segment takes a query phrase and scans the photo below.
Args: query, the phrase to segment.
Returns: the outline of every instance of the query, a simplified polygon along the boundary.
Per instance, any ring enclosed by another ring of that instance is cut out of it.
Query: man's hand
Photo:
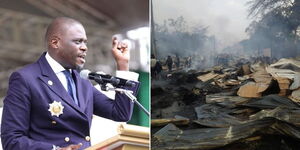
[[[128,48],[128,45],[125,43],[119,42],[116,37],[113,37],[112,40],[112,52],[117,64],[117,70],[126,71],[130,70],[129,69],[129,60],[130,56]]]
[[[66,147],[59,148],[59,150],[78,150],[82,145],[82,143],[80,143],[76,145],[72,144]]]

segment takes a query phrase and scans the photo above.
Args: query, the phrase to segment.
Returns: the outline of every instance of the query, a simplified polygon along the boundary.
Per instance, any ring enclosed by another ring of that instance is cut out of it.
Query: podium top
[[[127,125],[120,125],[117,130],[119,134],[104,141],[98,144],[92,146],[84,150],[110,150],[114,149],[123,145],[131,145],[143,147],[149,147],[150,143],[149,139],[150,129],[146,127],[131,125],[125,124]]]
[[[150,129],[148,127],[144,127],[135,125],[125,124],[121,124],[117,129],[119,135],[123,135],[130,136],[134,137],[145,138],[149,139]]]

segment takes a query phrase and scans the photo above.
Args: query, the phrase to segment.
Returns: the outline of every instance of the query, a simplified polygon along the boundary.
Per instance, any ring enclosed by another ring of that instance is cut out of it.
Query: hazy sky
[[[251,20],[247,18],[247,12],[248,8],[245,4],[248,0],[152,0],[153,4],[153,11],[154,21],[157,23],[163,23],[163,19],[164,20],[171,18],[177,19],[180,15],[184,17],[189,26],[192,26],[196,24],[200,24],[204,26],[209,26],[209,35],[216,35],[218,47],[223,48],[241,40],[247,37],[245,30],[251,21]]]

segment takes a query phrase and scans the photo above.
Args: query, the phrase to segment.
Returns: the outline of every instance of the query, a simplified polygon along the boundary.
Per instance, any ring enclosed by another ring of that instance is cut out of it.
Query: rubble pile
[[[152,133],[152,149],[210,149],[235,150],[282,149],[291,150],[300,148],[300,59],[282,59],[272,65],[266,65],[262,63],[247,64],[238,62],[232,67],[226,67],[219,66],[200,71],[193,70],[186,72],[180,70],[169,73],[167,78],[161,81],[159,80],[153,81],[151,89],[152,93],[152,119],[151,123]]]

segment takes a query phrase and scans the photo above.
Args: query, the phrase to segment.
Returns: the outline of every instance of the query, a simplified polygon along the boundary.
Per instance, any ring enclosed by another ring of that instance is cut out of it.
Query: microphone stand
[[[141,110],[149,116],[150,116],[150,113],[138,102],[136,97],[132,94],[134,92],[129,90],[118,88],[114,88],[114,87],[112,88],[107,86],[101,78],[102,77],[97,77],[93,79],[100,85],[101,89],[105,91],[109,90],[119,92],[126,95],[130,100],[131,98],[131,101],[135,103]]]
[[[134,92],[129,90],[118,88],[108,88],[108,90],[112,90],[118,92],[119,92],[126,95],[130,100],[131,98],[131,101],[135,103],[143,112],[147,114],[147,116],[150,116],[150,113],[138,102],[136,97],[132,94]]]

